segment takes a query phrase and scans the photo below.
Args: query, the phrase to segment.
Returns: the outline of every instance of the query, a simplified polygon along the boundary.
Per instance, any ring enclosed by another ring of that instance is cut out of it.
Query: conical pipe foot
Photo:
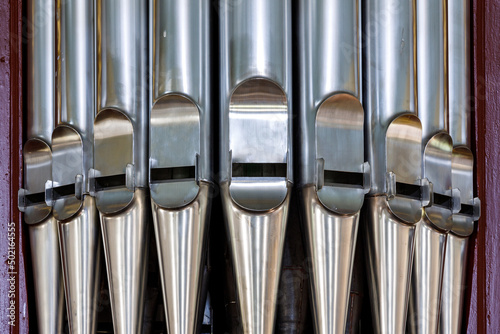
[[[67,221],[59,222],[59,237],[61,248],[61,253],[69,327],[71,333],[86,333],[90,334],[96,332],[96,326],[98,291],[100,280],[101,256],[101,240],[99,224],[99,215],[95,205],[95,199],[90,196],[85,196],[82,209],[77,216]]]
[[[64,299],[63,282],[60,251],[58,236],[58,221],[51,216],[44,221],[38,224],[29,226],[29,233],[31,250],[35,295],[35,302],[37,311],[38,333],[47,334],[61,333],[63,328],[64,310]]]
[[[136,189],[132,202],[124,210],[112,215],[101,215],[101,226],[108,281],[110,292],[110,299],[114,329],[115,333],[140,333],[142,329],[146,280],[146,269],[150,230],[149,231],[150,208],[147,193],[144,189]]]
[[[363,231],[365,243],[366,260],[373,324],[375,333],[404,333],[406,329],[406,324],[414,248],[415,224],[406,224],[394,215],[391,211],[385,196],[378,196],[365,198],[364,214],[365,222]]]
[[[359,213],[351,215],[339,215],[328,210],[318,200],[313,186],[302,189],[302,196],[304,212],[307,250],[310,261],[310,275],[313,315],[315,329],[316,333],[345,333],[354,257],[356,245],[359,220]]]
[[[199,193],[193,202],[180,209],[171,210],[164,209],[152,203],[155,234],[158,254],[168,332],[178,334],[186,334],[197,333],[200,327],[198,321],[199,310],[205,306],[201,304],[201,289],[205,263],[208,226],[208,219],[210,207],[210,185],[200,182]]]
[[[247,334],[273,334],[279,280],[289,205],[291,188],[283,201],[278,207],[268,211],[248,211],[235,204],[230,197],[228,184],[224,182],[221,186],[222,199],[233,265],[234,275],[236,282],[238,300],[242,323],[241,332]]]

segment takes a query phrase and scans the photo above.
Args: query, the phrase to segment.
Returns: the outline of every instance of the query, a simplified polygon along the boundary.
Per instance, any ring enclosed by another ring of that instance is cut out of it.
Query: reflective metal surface
[[[367,197],[363,211],[365,221],[362,229],[364,238],[367,263],[367,281],[369,286],[374,333],[404,333],[406,329],[406,320],[414,248],[415,224],[403,224],[390,210],[387,200],[383,195],[374,197]]]
[[[452,165],[452,185],[460,190],[460,202],[462,207],[460,211],[452,216],[452,225],[451,232],[457,236],[464,237],[468,237],[474,232],[474,221],[479,219],[480,212],[480,204],[478,199],[474,197],[473,187],[474,159],[473,155],[469,148],[462,146],[455,146],[453,150]],[[469,205],[469,210],[466,210],[466,207],[462,204]]]
[[[51,178],[52,174],[52,153],[48,144],[42,140],[35,138],[31,138],[25,144],[23,149],[24,171],[24,189],[19,189],[18,199],[18,203],[20,211],[24,212],[24,221],[28,224],[34,224],[39,223],[51,216],[52,208],[45,203],[45,182]]]
[[[146,279],[146,267],[150,233],[149,226],[149,200],[147,191],[138,188],[133,195],[133,200],[129,206],[122,211],[115,214],[101,214],[101,227],[107,271],[114,331],[118,333],[140,333],[142,328]]]
[[[473,181],[474,158],[470,146],[472,96],[470,78],[471,59],[470,46],[471,5],[469,0],[447,1],[448,53],[449,117],[449,132],[453,140],[452,173],[452,180],[453,188],[457,188],[460,192],[460,212],[454,213],[452,217],[453,223],[448,238],[445,258],[439,328],[439,333],[461,333],[463,305],[463,301],[466,284],[466,272],[468,237],[474,232],[474,221],[480,218],[480,199],[474,198]]]
[[[55,16],[55,0],[29,0],[27,6],[29,27],[33,30],[27,35],[28,39],[27,62],[28,66],[27,85],[27,141],[23,149],[24,169],[24,189],[20,189],[18,201],[20,211],[24,212],[24,221],[29,224],[29,234],[35,295],[35,301],[38,329],[39,333],[62,333],[64,314],[64,299],[63,286],[57,229],[57,221],[51,216],[52,208],[45,203],[45,187],[46,181],[52,179],[52,153],[50,147],[51,135],[54,128],[55,98],[56,31]]]
[[[148,49],[147,28],[147,2],[138,0],[98,0],[96,4],[97,24],[97,96],[98,113],[112,109],[120,111],[130,120],[133,130],[133,142],[131,148],[133,152],[132,163],[135,169],[135,183],[137,187],[148,187],[148,151],[148,112],[147,55]],[[99,152],[99,148],[95,147],[95,168],[104,176],[113,175],[116,167],[125,168],[113,160],[114,151],[104,150],[107,154],[105,162]],[[118,124],[111,123],[102,131],[107,131],[109,136],[113,136],[114,131],[120,131]],[[120,140],[120,134],[116,134],[116,139]],[[95,134],[99,131],[96,123]]]
[[[345,216],[330,211],[322,205],[313,186],[302,188],[302,200],[304,204],[306,243],[308,253],[310,257],[312,302],[314,324],[316,333],[344,333],[347,319],[349,294],[351,285],[352,270],[357,237],[359,218],[359,213]]]
[[[471,38],[470,34],[471,20],[471,4],[470,0],[451,0],[447,2],[447,23],[448,33],[447,37],[448,45],[448,81],[449,89],[448,94],[449,102],[449,132],[453,139],[454,145],[464,145],[470,147],[471,121],[471,113],[473,102],[470,82],[472,65],[471,60]]]
[[[87,180],[88,170],[93,167],[93,123],[95,106],[94,63],[94,7],[92,1],[64,1],[58,0],[57,13],[58,40],[57,69],[57,105],[56,116],[57,126],[52,135],[53,165],[53,183],[48,185],[48,202],[52,204],[55,218],[59,220],[66,220],[76,214],[82,206],[82,195],[88,192]],[[69,187],[68,191],[63,191],[59,187]]]
[[[359,212],[363,204],[364,198],[370,187],[370,169],[364,155],[364,111],[360,102],[361,92],[361,61],[360,56],[361,14],[359,1],[303,1],[298,3],[299,77],[300,84],[297,142],[299,154],[299,179],[306,249],[311,262],[310,280],[314,328],[317,333],[345,333],[349,295],[359,219]]]
[[[52,205],[54,217],[59,221],[59,236],[70,333],[96,333],[98,287],[100,282],[101,240],[98,213],[94,198],[89,196],[88,173],[93,166],[93,123],[95,112],[95,94],[94,5],[93,1],[57,1],[58,46],[57,69],[57,109],[56,113],[57,125],[52,135],[53,162],[52,167],[52,182],[48,182],[46,188],[46,201]]]
[[[198,333],[200,326],[197,316],[202,307],[201,282],[205,263],[210,199],[210,185],[201,181],[199,192],[195,200],[187,206],[175,209],[165,209],[153,203],[153,212],[154,224],[159,261],[168,331],[170,333]]]
[[[439,316],[441,296],[441,290],[444,260],[447,236],[446,232],[440,232],[431,226],[427,218],[424,218],[417,226],[415,236],[415,247],[414,262],[412,274],[412,289],[410,295],[408,314],[408,333],[437,333],[439,322]]]
[[[273,333],[276,310],[276,303],[291,187],[292,175],[291,44],[291,1],[242,0],[237,3],[222,0],[219,4],[220,50],[220,165],[219,178],[223,208],[234,270],[242,327],[238,330],[243,333]]]
[[[409,333],[437,333],[438,328],[443,270],[447,234],[452,224],[452,212],[459,199],[454,197],[457,193],[452,191],[451,168],[453,143],[451,137],[445,132],[447,123],[447,84],[445,75],[446,63],[446,1],[417,1],[416,6],[416,39],[417,99],[418,115],[421,120],[424,146],[422,146],[423,167],[422,174],[432,183],[433,193],[431,205],[425,208],[423,218],[417,225],[415,243],[414,265],[412,275],[408,327]]]
[[[97,71],[97,115],[94,122],[94,168],[89,172],[90,194],[95,195],[97,207],[100,213],[101,226],[109,287],[114,331],[118,333],[138,333],[142,329],[148,248],[151,217],[148,186],[149,102],[147,77],[148,69],[148,35],[147,14],[148,2],[140,0],[97,0],[96,5]]]
[[[241,315],[242,327],[237,331],[243,333],[273,333],[276,310],[276,303],[283,248],[290,195],[288,195],[280,206],[270,211],[258,212],[244,210],[230,199],[227,183],[220,184],[227,230],[232,257],[234,274],[236,282],[238,301]]]
[[[289,120],[289,111],[286,93],[277,84],[265,79],[258,78],[245,81],[235,89],[230,99],[229,110],[229,149],[231,153],[231,181],[229,187],[231,197],[237,204],[245,208],[262,211],[271,209],[281,204],[286,196],[287,192],[287,167],[279,170],[278,164],[288,166],[290,141],[288,132]],[[255,171],[251,170],[250,164],[263,164],[262,171],[255,167]],[[237,170],[234,164],[241,164],[243,170]],[[266,163],[269,167],[265,167]]]
[[[468,237],[457,236],[450,232],[447,241],[443,276],[442,295],[439,326],[439,333],[457,334],[463,332],[462,327],[462,315],[463,311],[465,290],[467,285],[466,280],[466,269],[467,257]]]
[[[37,137],[50,144],[54,124],[56,88],[55,63],[56,65],[56,22],[54,18],[54,12],[56,0],[31,0],[27,2],[28,10],[28,21],[32,31],[29,31],[27,62],[27,79],[29,87],[27,91],[27,128],[26,130],[27,138],[32,138]]]
[[[29,234],[34,282],[35,296],[35,302],[37,313],[37,317],[38,333],[45,334],[62,333],[63,328],[64,310],[64,290],[63,279],[61,269],[61,259],[59,250],[58,231],[58,223],[54,218],[50,217],[39,224],[29,226]]]
[[[245,127],[255,127],[248,118],[243,127],[230,129],[231,118],[228,114],[231,104],[236,107],[235,103],[244,108],[236,108],[234,116],[245,116],[254,117],[252,121],[260,125],[259,119],[263,117],[281,127],[278,136],[269,148],[252,146],[252,157],[258,157],[252,162],[283,162],[291,158],[291,139],[287,139],[285,144],[283,137],[291,138],[292,125],[291,112],[291,97],[288,93],[291,89],[291,2],[287,0],[274,1],[256,0],[243,0],[234,5],[229,1],[221,1],[219,7],[221,83],[220,92],[220,107],[223,113],[220,118],[220,182],[228,181],[230,177],[231,165],[239,153],[234,151],[231,159],[231,145],[242,145],[247,142],[258,145],[259,140],[255,134],[245,138],[237,137],[244,143],[230,142],[230,136],[236,136],[239,132],[247,133]],[[253,94],[251,105],[245,108],[245,103],[240,98],[248,94]],[[288,179],[292,181],[292,164],[287,162],[286,173]],[[254,105],[261,102],[268,105],[258,114],[259,107]],[[239,94],[233,94],[238,86],[248,79],[247,83],[240,86]],[[269,135],[264,135],[262,139],[265,143],[269,143]],[[276,134],[276,130],[266,125],[266,128]],[[244,160],[245,147],[239,156]],[[262,101],[267,96],[271,98],[268,102]],[[242,124],[241,120],[235,119],[236,123]],[[259,129],[261,135],[265,130]],[[277,151],[279,147],[285,151]],[[286,104],[282,101],[286,97]],[[271,95],[267,95],[267,89]]]
[[[207,240],[212,191],[212,169],[213,159],[211,145],[211,90],[212,86],[210,74],[211,63],[210,54],[210,2],[193,0],[154,0],[151,7],[152,83],[152,101],[150,137],[150,185],[154,224],[162,284],[164,305],[169,333],[196,333],[200,331],[200,315],[206,293],[202,293],[203,272],[206,262]]]
[[[372,170],[372,180],[371,195],[383,194],[385,189],[386,171],[390,171],[390,161],[395,159],[399,160],[400,172],[397,179],[403,178],[418,179],[420,175],[420,155],[416,155],[414,151],[396,151],[387,146],[385,140],[387,129],[394,118],[402,114],[415,111],[413,56],[413,32],[414,12],[411,1],[389,0],[369,0],[363,2],[362,12],[366,13],[363,28],[363,36],[365,36],[365,44],[363,48],[363,75],[364,79],[363,94],[363,103],[365,110],[365,124],[367,124],[365,139],[366,154]],[[404,131],[394,131],[404,137]]]
[[[101,253],[101,240],[98,211],[95,206],[95,198],[85,195],[81,211],[74,217],[66,221],[59,222],[59,235],[61,250],[61,257],[63,268],[66,303],[70,333],[96,333],[98,288],[100,283]]]

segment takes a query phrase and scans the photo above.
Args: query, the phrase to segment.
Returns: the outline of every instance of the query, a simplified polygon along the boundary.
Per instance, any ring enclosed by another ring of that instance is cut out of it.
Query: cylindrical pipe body
[[[470,79],[471,73],[470,31],[471,23],[470,13],[471,9],[470,0],[448,0],[447,6],[448,28],[448,82],[449,88],[448,92],[449,100],[449,132],[452,138],[455,146],[460,145],[470,147],[471,143],[471,113],[473,98]]]
[[[384,193],[386,181],[385,179],[387,170],[386,161],[387,152],[385,142],[387,128],[393,119],[402,114],[415,111],[415,91],[413,33],[414,13],[412,0],[369,0],[364,2],[362,10],[365,14],[362,37],[364,42],[363,53],[363,75],[364,79],[363,94],[363,105],[365,109],[365,118],[366,130],[365,143],[367,158],[372,170],[372,188],[370,194],[376,195]],[[410,157],[411,161],[408,165],[419,162],[420,157]]]

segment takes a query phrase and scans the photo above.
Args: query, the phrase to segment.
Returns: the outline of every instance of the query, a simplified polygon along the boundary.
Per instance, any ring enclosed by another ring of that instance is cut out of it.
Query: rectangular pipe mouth
[[[126,175],[124,174],[119,174],[117,175],[106,176],[100,177],[96,177],[95,180],[95,190],[96,192],[103,191],[108,189],[115,188],[126,187]]]
[[[404,183],[400,182],[396,182],[396,196],[398,196],[413,199],[420,201],[422,200],[422,187],[419,185]]]
[[[60,186],[53,188],[52,189],[52,199],[55,201],[62,198],[71,196],[75,196],[75,184],[70,184],[66,185]]]
[[[364,177],[365,177],[364,173],[354,172],[337,171],[329,170],[324,170],[324,186],[347,186],[359,188],[364,188]]]
[[[434,205],[448,209],[452,209],[453,207],[453,199],[451,196],[443,195],[438,193],[434,193],[433,196],[433,203]]]
[[[473,205],[465,204],[461,204],[461,211],[460,209],[459,214],[467,215],[472,216],[474,215],[474,207]]]
[[[34,193],[26,195],[24,199],[25,201],[24,203],[26,207],[34,206],[37,205],[41,204],[45,204],[45,194],[44,192],[40,192],[38,193]]]
[[[155,168],[151,168],[150,175],[150,184],[169,182],[169,181],[192,180],[196,179],[196,166],[184,166],[182,167]]]
[[[266,177],[287,178],[287,163],[232,163],[232,177]]]

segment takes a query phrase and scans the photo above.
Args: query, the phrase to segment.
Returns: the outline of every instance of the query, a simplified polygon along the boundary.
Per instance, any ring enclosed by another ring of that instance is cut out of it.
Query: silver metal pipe
[[[219,181],[235,276],[243,333],[272,333],[276,311],[276,302],[292,180],[291,121],[291,1],[242,0],[237,2],[219,1],[221,59],[220,170]]]
[[[29,226],[30,245],[31,249],[38,328],[40,333],[58,333],[62,331],[64,312],[64,299],[58,237],[57,232],[57,222],[52,215],[52,208],[45,203],[45,181],[52,179],[52,154],[50,146],[52,133],[54,126],[55,102],[55,71],[56,53],[55,16],[56,12],[55,1],[30,0],[28,4],[28,21],[32,30],[28,45],[28,68],[27,141],[23,149],[24,166],[24,189],[20,189],[18,196],[18,204],[20,211],[24,212],[24,220]]]
[[[351,278],[360,212],[366,194],[370,189],[369,164],[364,162],[364,111],[359,99],[361,94],[360,65],[360,1],[304,1],[299,2],[299,34],[300,84],[298,129],[300,161],[299,176],[308,254],[311,260],[311,285],[314,325],[317,333],[345,333]],[[346,179],[354,180],[349,184]]]
[[[449,87],[448,91],[449,107],[449,132],[452,138],[455,146],[462,145],[471,148],[471,114],[473,98],[470,81],[471,75],[471,54],[470,50],[471,44],[470,30],[471,24],[471,4],[470,0],[448,0],[447,7],[447,22],[448,32],[447,36],[448,70],[448,76],[447,78]]]
[[[57,88],[57,126],[52,135],[52,146],[53,156],[52,171],[53,179],[46,184],[46,200],[53,208],[54,217],[59,221],[59,235],[69,326],[71,333],[94,333],[96,329],[97,296],[100,276],[100,259],[101,245],[98,213],[95,204],[95,200],[88,194],[88,172],[93,166],[93,125],[95,105],[94,58],[94,5],[92,1],[57,0],[58,47],[57,68],[58,77]]]
[[[149,224],[150,210],[148,186],[148,92],[147,75],[148,67],[147,54],[148,50],[147,33],[147,2],[140,0],[100,0],[96,2],[97,26],[97,115],[94,122],[94,166],[89,176],[91,194],[95,196],[100,216],[113,319],[114,330],[119,333],[137,333],[141,331],[143,319],[146,267],[149,239]]]
[[[212,184],[211,116],[210,47],[210,2],[194,0],[155,0],[151,2],[152,20],[152,101],[150,137],[150,185],[154,225],[159,258],[165,311],[169,333],[197,333],[200,329],[198,313],[203,309],[201,290],[205,262]]]
[[[451,171],[452,159],[452,139],[446,131],[447,121],[447,86],[445,69],[447,63],[446,44],[446,0],[439,1],[416,1],[416,39],[417,99],[418,115],[422,123],[423,140],[425,144],[422,148],[423,167],[422,174],[432,183],[433,193],[432,206],[426,207],[421,221],[417,224],[412,282],[408,320],[408,332],[413,333],[437,333],[438,329],[443,269],[447,236],[452,224],[451,216],[459,202],[458,193],[452,189]]]
[[[452,216],[452,226],[448,238],[444,266],[439,329],[439,333],[448,334],[457,334],[461,332],[464,293],[466,285],[466,272],[468,239],[474,230],[474,221],[480,218],[480,200],[474,197],[473,187],[474,183],[473,173],[474,165],[474,158],[470,149],[471,111],[472,94],[470,83],[470,8],[470,0],[448,0],[447,15],[448,36],[448,79],[449,113],[449,132],[453,140],[454,145],[452,159],[452,186],[460,190],[460,211]]]
[[[371,169],[371,191],[364,208],[365,225],[363,230],[366,244],[367,268],[371,300],[374,329],[375,333],[401,333],[405,331],[415,232],[415,224],[422,218],[422,207],[430,203],[430,188],[427,180],[421,177],[422,169],[421,147],[422,135],[422,127],[420,121],[414,114],[415,106],[413,25],[414,21],[414,9],[412,0],[366,0],[362,9],[365,14],[363,37],[365,41],[363,67],[364,86],[363,91],[363,104],[365,108],[365,121],[367,131],[365,135],[366,152]]]

